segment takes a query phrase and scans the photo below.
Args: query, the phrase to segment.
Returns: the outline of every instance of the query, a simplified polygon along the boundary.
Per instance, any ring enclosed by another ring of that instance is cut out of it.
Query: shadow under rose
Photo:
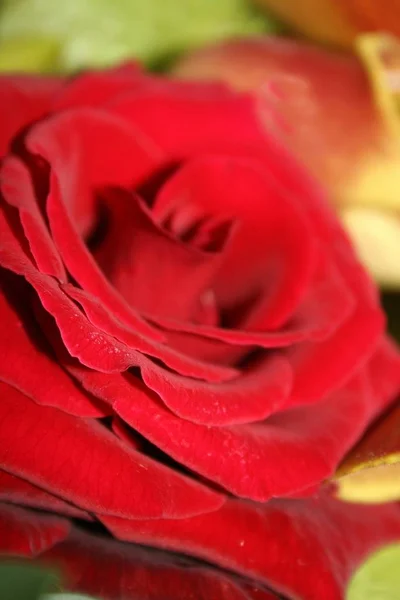
[[[201,561],[171,552],[166,552],[135,544],[116,541],[98,523],[86,523],[76,520],[72,524],[63,518],[39,511],[24,509],[0,503],[0,517],[8,525],[2,529],[3,534],[0,543],[0,555],[2,559],[28,559],[29,563],[54,568],[61,574],[63,588],[69,591],[87,594],[103,600],[276,600],[284,598],[261,585]]]

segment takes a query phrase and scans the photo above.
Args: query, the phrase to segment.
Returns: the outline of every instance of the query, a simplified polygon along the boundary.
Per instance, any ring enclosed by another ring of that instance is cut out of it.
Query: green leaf
[[[0,596],[1,600],[39,600],[44,594],[56,591],[60,589],[60,584],[58,575],[52,571],[27,562],[10,562],[0,562]]]
[[[400,596],[400,543],[383,548],[368,559],[355,574],[348,589],[346,600],[399,600]]]
[[[5,5],[0,20],[0,40],[25,36],[56,38],[62,46],[61,67],[70,70],[89,66],[102,67],[130,57],[136,57],[150,64],[159,63],[184,51],[202,44],[233,36],[259,33],[274,30],[278,27],[274,21],[270,20],[251,6],[248,0],[72,0],[57,3],[56,10],[54,0],[15,0]]]

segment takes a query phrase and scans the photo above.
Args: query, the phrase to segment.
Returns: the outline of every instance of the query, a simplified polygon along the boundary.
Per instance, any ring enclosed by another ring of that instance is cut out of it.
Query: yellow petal
[[[381,140],[386,144],[376,151],[366,151],[366,153],[355,158],[352,172],[347,181],[343,181],[343,185],[339,187],[336,198],[337,204],[348,205],[357,205],[400,210],[400,142],[388,136],[387,140]]]
[[[360,57],[364,64],[370,78],[376,103],[386,123],[398,140],[400,139],[400,40],[392,35],[378,33],[376,34],[365,34],[358,37],[356,41],[356,48]]]
[[[382,121],[382,134],[375,141],[374,145],[365,149],[365,153],[355,158],[351,176],[341,191],[340,202],[344,204],[359,204],[367,206],[378,206],[388,208],[400,208],[399,178],[400,174],[400,40],[390,35],[377,33],[361,35],[356,39],[356,47],[370,81],[374,102]]]
[[[346,12],[337,0],[301,0],[301,8],[298,0],[252,0],[258,5],[267,9],[287,23],[296,30],[317,41],[348,47],[350,47],[358,29],[348,20]]]
[[[400,500],[400,454],[390,458],[398,462],[384,464],[373,467],[366,467],[362,470],[350,474],[346,476],[341,477],[337,484],[337,497],[344,501],[356,503],[382,503]]]
[[[342,209],[341,215],[344,225],[352,239],[361,260],[369,271],[384,287],[398,287],[400,283],[400,214],[377,208],[350,206]]]
[[[390,412],[370,429],[361,441],[350,453],[339,468],[335,476],[337,486],[336,493],[339,498],[350,502],[375,503],[400,500],[400,402]]]

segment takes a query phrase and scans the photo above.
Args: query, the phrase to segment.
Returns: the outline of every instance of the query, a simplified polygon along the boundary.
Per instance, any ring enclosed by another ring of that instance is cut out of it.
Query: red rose
[[[1,171],[0,258],[1,273],[0,443],[2,499],[78,518],[97,518],[120,538],[162,546],[194,554],[269,583],[279,591],[302,598],[339,598],[354,565],[373,546],[400,534],[400,517],[396,508],[370,509],[354,525],[355,546],[340,567],[336,564],[344,547],[327,521],[346,527],[355,511],[322,494],[319,500],[283,500],[259,506],[229,498],[233,496],[263,502],[275,498],[308,496],[315,492],[370,423],[393,399],[400,386],[399,354],[384,335],[384,319],[374,286],[360,266],[349,243],[321,193],[281,146],[262,131],[253,99],[213,85],[186,84],[145,76],[130,65],[110,72],[84,75],[67,82],[3,78],[2,147],[6,148]],[[318,553],[322,541],[333,545],[319,584],[304,580],[304,572],[295,567],[290,577],[281,570],[283,546],[293,539],[290,560],[310,560],[309,548]],[[272,552],[256,561],[273,521]],[[317,520],[322,538],[311,532]],[[248,547],[245,561],[238,538]],[[234,531],[236,544],[225,545]],[[303,533],[295,529],[304,518]]]

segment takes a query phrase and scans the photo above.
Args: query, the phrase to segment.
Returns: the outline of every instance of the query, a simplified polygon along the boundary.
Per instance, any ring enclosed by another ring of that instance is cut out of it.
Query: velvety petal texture
[[[91,594],[104,600],[118,600],[122,597],[128,600],[185,600],[189,599],[212,600],[271,600],[275,599],[296,600],[343,600],[346,586],[352,573],[367,555],[381,546],[393,542],[400,534],[399,506],[373,507],[347,505],[323,495],[311,500],[274,501],[266,505],[257,505],[235,500],[228,501],[220,510],[210,514],[177,521],[165,519],[132,521],[102,515],[101,519],[119,541],[111,539],[94,526],[83,526],[79,519],[67,529],[65,520],[56,516],[0,504],[0,521],[4,534],[0,542],[0,553],[7,556],[30,558],[60,571],[66,588],[71,591]],[[173,550],[173,555],[154,549]]]
[[[69,588],[108,598],[269,599],[282,596],[290,600],[339,600],[356,565],[375,547],[400,537],[400,513],[395,506],[355,510],[330,497],[328,480],[371,422],[395,401],[400,389],[400,353],[385,334],[385,322],[377,293],[319,188],[274,138],[266,136],[254,98],[211,84],[182,83],[144,74],[131,64],[107,72],[80,74],[72,80],[3,79],[7,107],[0,120],[12,111],[16,89],[21,100],[13,120],[6,122],[0,176],[0,515],[0,550],[4,555],[38,557],[66,571]],[[207,565],[110,540],[110,532],[121,540],[162,547],[207,561]]]
[[[364,557],[382,542],[388,543],[399,537],[399,506],[390,504],[383,508],[346,505],[322,496],[313,500],[275,501],[264,506],[230,501],[207,521],[207,517],[177,523],[140,521],[140,526],[131,528],[129,523],[116,519],[107,520],[107,525],[118,538],[177,550],[210,560],[261,581],[291,599],[317,600],[321,598],[332,600],[344,598],[346,584],[352,572]],[[378,530],[382,537],[380,542],[377,537]]]

